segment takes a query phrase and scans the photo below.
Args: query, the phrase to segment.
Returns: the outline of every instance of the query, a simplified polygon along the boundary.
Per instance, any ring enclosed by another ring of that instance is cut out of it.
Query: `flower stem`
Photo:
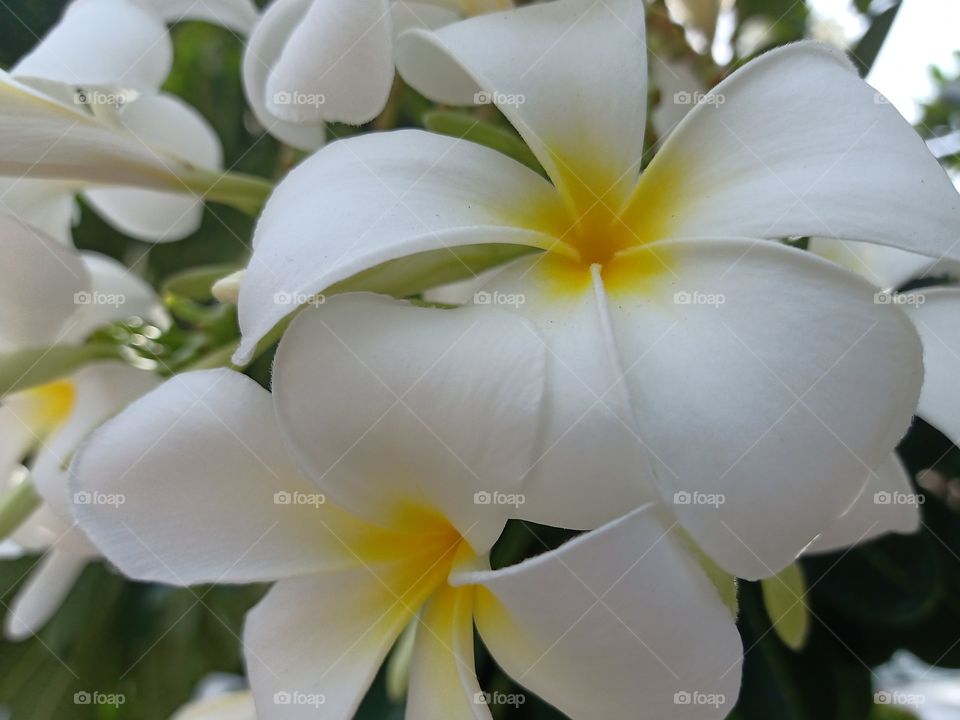
[[[23,480],[0,495],[0,539],[5,538],[19,528],[22,524],[39,505],[41,500],[40,496],[36,492],[30,480]]]
[[[209,201],[219,202],[230,206],[252,216],[257,216],[274,187],[273,183],[260,177],[236,173],[218,173],[200,169],[195,169],[188,173],[182,174],[179,178],[189,190]]]

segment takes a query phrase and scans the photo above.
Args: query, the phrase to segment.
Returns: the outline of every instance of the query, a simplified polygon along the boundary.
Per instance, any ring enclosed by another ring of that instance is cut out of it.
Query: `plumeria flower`
[[[647,501],[664,501],[698,544],[728,573],[752,579],[778,572],[850,507],[907,429],[919,395],[922,375],[921,345],[901,308],[874,303],[874,286],[848,271],[772,240],[818,234],[896,245],[929,255],[957,257],[960,196],[909,125],[860,80],[842,53],[807,42],[769,52],[734,73],[705,96],[676,127],[641,176],[647,59],[642,2],[558,0],[448,25],[434,33],[413,29],[398,38],[398,69],[413,86],[434,99],[455,103],[466,79],[490,95],[534,151],[552,182],[494,151],[457,139],[411,130],[369,135],[329,145],[292,171],[271,197],[257,226],[254,256],[242,282],[238,307],[243,339],[236,359],[249,359],[258,341],[294,309],[275,297],[307,297],[387,261],[447,252],[454,247],[499,243],[527,246],[532,252],[505,267],[474,301],[499,305],[530,320],[548,351],[542,424],[521,516],[538,522],[582,529],[596,527]],[[446,62],[445,83],[432,71]]]
[[[244,58],[243,77],[247,98],[256,117],[273,136],[298,149],[312,150],[322,145],[326,136],[324,122],[335,121],[359,125],[372,120],[385,108],[394,79],[393,39],[397,33],[413,27],[438,27],[465,17],[511,7],[512,0],[274,0],[266,9],[252,33]]]
[[[12,536],[15,552],[43,552],[45,556],[13,600],[2,600],[8,608],[4,629],[8,638],[20,639],[34,633],[52,616],[89,560],[97,556],[96,550],[72,521],[65,468],[80,442],[98,425],[158,383],[157,375],[114,361],[98,361],[58,380],[7,395],[0,400],[0,487],[9,491],[29,477],[43,502]],[[158,301],[148,286],[112,259],[92,253],[81,253],[7,216],[0,216],[0,265],[17,270],[9,274],[0,290],[0,351],[79,342],[95,328],[109,321],[132,315],[147,317],[158,313]],[[28,459],[27,475],[20,467]]]
[[[203,203],[191,194],[191,180],[200,168],[211,174],[222,168],[222,148],[214,130],[196,110],[173,95],[158,92],[172,65],[172,47],[163,16],[150,5],[132,0],[73,0],[59,23],[7,73],[0,75],[0,173],[11,179],[0,184],[0,209],[61,238],[69,238],[74,213],[74,197],[78,192],[116,229],[140,240],[169,241],[181,239],[199,228]]]
[[[732,614],[717,589],[733,590],[731,579],[710,581],[675,524],[649,505],[547,553],[494,572],[486,559],[514,506],[523,502],[521,479],[532,458],[546,353],[521,318],[477,307],[454,312],[410,306],[368,293],[338,296],[298,317],[278,348],[272,395],[245,376],[223,369],[177,375],[98,430],[74,461],[74,492],[125,494],[122,506],[75,505],[76,518],[98,547],[126,574],[139,579],[176,584],[276,581],[272,589],[247,618],[244,636],[247,669],[259,717],[350,719],[391,647],[411,621],[415,624],[406,717],[473,720],[492,717],[474,669],[473,624],[502,669],[572,718],[723,718],[736,700],[742,650]],[[460,381],[469,363],[482,363],[488,372]],[[684,693],[712,700],[683,705]]]

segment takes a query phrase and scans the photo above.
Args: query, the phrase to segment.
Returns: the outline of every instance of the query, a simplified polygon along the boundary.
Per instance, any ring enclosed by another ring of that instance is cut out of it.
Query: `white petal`
[[[132,270],[113,258],[93,252],[82,252],[81,256],[84,265],[91,277],[93,290],[88,296],[89,302],[81,306],[79,315],[66,338],[81,340],[98,328],[111,322],[135,316],[151,321],[161,327],[169,325],[169,319],[159,297],[150,285]]]
[[[912,279],[931,274],[936,261],[928,257],[892,247],[861,242],[850,242],[828,238],[810,238],[807,249],[815,253],[863,276],[880,288],[885,290],[897,288]]]
[[[512,677],[572,718],[620,719],[628,717],[655,720],[668,717],[681,720],[725,717],[736,701],[739,688],[742,647],[733,618],[715,588],[684,547],[679,528],[662,525],[653,506],[647,506],[623,518],[521,564],[495,572],[466,575],[459,581],[478,583],[476,621],[480,634],[499,665]],[[682,694],[697,695],[697,702],[684,703]]]
[[[196,701],[181,708],[170,720],[257,720],[255,707],[252,695],[249,691],[241,691]]]
[[[430,29],[441,27],[459,19],[460,15],[456,10],[427,2],[410,2],[402,0],[395,0],[390,5],[394,37],[409,29],[419,28]]]
[[[918,414],[945,434],[955,444],[960,444],[960,386],[957,381],[960,362],[960,288],[930,288],[910,295],[923,303],[913,302],[905,305],[923,341],[925,369],[926,373],[918,409]]]
[[[501,532],[505,519],[523,499],[509,497],[520,492],[523,475],[531,465],[543,389],[544,353],[540,342],[523,322],[491,308],[425,309],[366,293],[332,297],[324,306],[300,314],[285,335],[275,361],[274,390],[280,424],[301,464],[335,501],[361,516],[389,527],[403,520],[403,513],[419,507],[442,515],[466,538],[477,553],[486,552]]]
[[[244,638],[246,663],[259,717],[275,720],[339,720],[352,717],[394,641],[412,617],[413,611],[393,590],[377,569],[360,567],[330,577],[325,575],[280,581],[247,616]]]
[[[387,0],[314,0],[286,40],[283,49],[270,71],[266,86],[266,104],[270,113],[281,120],[298,123],[331,120],[358,125],[373,119],[385,106],[393,81],[394,72],[391,18]]]
[[[805,553],[833,551],[864,543],[890,532],[908,534],[918,530],[921,522],[918,500],[906,470],[896,455],[892,454],[886,462],[870,475],[862,493],[851,507],[827,530],[823,533],[806,549]]]
[[[706,92],[705,84],[688,62],[682,60],[666,59],[653,55],[650,60],[650,75],[659,95],[659,102],[651,110],[651,122],[659,140],[667,137],[677,125],[690,111],[699,98]]]
[[[255,250],[244,279],[238,307],[243,338],[237,359],[247,359],[260,338],[311,296],[378,263],[419,252],[489,242],[551,247],[560,230],[547,224],[563,215],[553,188],[539,175],[502,155],[469,142],[413,130],[366,135],[329,145],[294,169],[274,191],[261,216],[254,239]]]
[[[0,71],[0,174],[15,177],[56,178],[66,180],[135,185],[152,188],[182,190],[184,185],[177,175],[195,172],[195,167],[163,150],[149,147],[122,126],[106,122],[78,108],[71,107],[42,94],[11,78],[7,73]]]
[[[643,126],[646,113],[647,71],[643,4],[631,1],[558,0],[502,13],[486,15],[444,27],[434,33],[414,29],[397,40],[397,67],[407,82],[432,99],[457,105],[493,101],[522,135],[574,210],[584,213],[600,199],[610,208],[619,207],[636,180],[643,149]]]
[[[116,229],[134,238],[147,241],[175,241],[190,235],[200,227],[204,201],[185,192],[164,192],[134,188],[108,187],[87,190],[85,196],[99,213]],[[193,107],[173,95],[160,95],[140,98],[126,106],[118,118],[124,127],[144,144],[161,152],[165,151],[189,158],[198,165],[209,168],[222,168],[222,150],[219,139],[210,125]]]
[[[473,619],[473,588],[455,588],[445,585],[435,593],[422,613],[416,628],[415,645],[410,667],[410,679],[406,709],[407,716],[419,720],[488,720],[492,717],[483,697],[474,666]]]
[[[232,371],[218,370],[180,374],[133,405],[99,430],[81,452],[73,468],[74,511],[78,521],[105,555],[131,577],[177,584],[266,580],[309,572],[354,559],[338,537],[354,542],[344,513],[324,503],[316,488],[297,469],[285,450],[275,425],[270,395],[248,378]],[[95,502],[93,493],[124,498],[117,506]]]
[[[539,284],[541,276],[551,273],[554,262],[565,262],[546,255],[520,259],[498,274],[475,300],[510,306],[509,298],[522,299],[514,310],[537,327],[546,351],[547,381],[545,392],[547,403],[532,465],[524,483],[527,502],[520,510],[522,518],[543,524],[581,529],[592,529],[658,496],[653,483],[649,454],[634,417],[631,399],[623,381],[624,371],[610,323],[605,291],[596,269],[586,291],[565,296]]]
[[[798,236],[824,236],[886,244],[932,256],[960,257],[956,228],[960,220],[960,196],[916,132],[858,76],[841,50],[805,42],[772,51],[740,69],[712,90],[683,120],[645,171],[625,220],[643,239],[722,237],[780,238]]]
[[[248,35],[257,20],[258,14],[256,5],[250,0],[146,0],[148,4],[163,17],[166,22],[173,23],[188,20],[200,20],[220,25],[243,35]]]
[[[875,303],[875,288],[863,279],[813,255],[772,243],[715,239],[654,245],[650,250],[671,268],[655,278],[611,285],[609,308],[641,435],[653,452],[654,475],[665,500],[701,547],[727,572],[751,580],[783,569],[859,495],[868,472],[885,462],[911,421],[923,377],[917,334],[899,307]]]
[[[11,74],[21,80],[36,79],[61,83],[74,87],[124,88],[147,92],[157,90],[165,80],[172,66],[173,48],[163,20],[156,12],[128,0],[75,0],[67,8],[63,17],[40,42],[37,46],[13,67]]]
[[[161,381],[157,375],[115,361],[89,364],[68,378],[73,387],[74,394],[68,418],[41,446],[31,467],[33,480],[38,492],[55,513],[69,523],[71,516],[68,466],[78,448],[98,426],[116,415],[130,403],[157,386]]]
[[[9,216],[0,214],[0,266],[8,269],[0,286],[0,350],[8,350],[16,347],[45,345],[57,342],[70,328],[71,321],[77,310],[75,295],[90,289],[91,279],[76,250]]]
[[[54,550],[46,555],[11,602],[6,614],[4,630],[6,639],[15,641],[26,639],[40,630],[59,608],[87,563],[87,559],[59,550]]]
[[[244,54],[242,75],[246,97],[256,118],[268,133],[285,143],[300,150],[311,151],[323,145],[326,135],[325,127],[321,119],[306,123],[292,123],[283,121],[271,114],[267,104],[267,84],[271,69],[280,57],[288,38],[302,19],[309,6],[309,0],[274,0],[262,14],[251,35]]]
[[[0,212],[8,214],[66,244],[72,243],[72,228],[77,209],[74,199],[74,188],[69,184],[56,181],[19,178],[0,178]]]

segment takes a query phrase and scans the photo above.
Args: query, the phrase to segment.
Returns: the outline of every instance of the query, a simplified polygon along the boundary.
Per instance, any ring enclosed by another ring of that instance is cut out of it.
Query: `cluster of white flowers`
[[[878,293],[960,257],[960,196],[912,128],[859,77],[841,52],[812,42],[775,49],[738,69],[694,104],[646,165],[643,132],[648,97],[644,5],[641,0],[554,0],[513,8],[504,0],[275,0],[259,15],[249,0],[73,0],[59,24],[0,81],[0,351],[82,344],[97,326],[132,315],[168,322],[154,292],[117,262],[75,250],[70,231],[78,192],[112,226],[141,241],[176,241],[198,229],[203,200],[261,211],[248,268],[219,284],[218,298],[237,302],[240,338],[232,366],[161,376],[113,356],[39,385],[13,388],[0,407],[0,478],[10,497],[36,492],[42,502],[12,536],[16,552],[43,549],[47,557],[7,612],[7,636],[25,638],[46,623],[87,561],[103,556],[130,578],[172,584],[273,582],[272,590],[248,616],[243,642],[251,692],[186,708],[180,718],[351,719],[391,647],[410,632],[406,713],[413,720],[490,719],[489,699],[474,670],[474,627],[504,672],[571,718],[723,719],[737,701],[743,650],[736,626],[735,579],[774,578],[804,553],[826,551],[919,527],[918,504],[875,501],[914,492],[894,449],[916,413],[960,441],[960,290],[941,286],[908,303]],[[186,17],[218,22],[248,38],[242,76],[249,106],[266,131],[290,146],[313,152],[276,184],[221,171],[220,142],[196,110],[160,90],[173,62],[167,24]],[[396,74],[428,99],[452,106],[494,102],[532,151],[544,174],[479,143],[414,129],[367,133],[325,145],[325,122],[366,123],[384,110]],[[565,544],[509,567],[491,570],[488,553],[514,519],[585,532]],[[269,392],[239,371],[281,333]],[[514,247],[513,259],[485,273],[463,259],[489,246]],[[391,296],[443,298],[450,309]],[[809,252],[779,241],[808,236]]]

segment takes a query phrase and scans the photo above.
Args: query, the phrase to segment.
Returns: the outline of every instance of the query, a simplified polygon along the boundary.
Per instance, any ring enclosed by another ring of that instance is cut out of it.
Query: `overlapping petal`
[[[544,353],[541,343],[523,321],[487,307],[453,311],[418,308],[380,296],[349,294],[331,298],[324,306],[301,312],[284,337],[275,364],[274,390],[281,429],[303,467],[336,502],[357,514],[387,527],[405,527],[430,512],[445,518],[482,554],[493,544],[510,514],[522,501],[522,481],[531,464],[543,393]]]
[[[275,190],[263,212],[254,239],[255,250],[244,279],[238,305],[243,339],[236,359],[247,360],[257,342],[279,321],[316,293],[382,262],[420,252],[491,242],[552,248],[561,229],[554,222],[563,208],[553,189],[541,176],[498,153],[469,142],[412,130],[362,136],[331,144],[295,168]]]
[[[76,555],[64,550],[54,549],[41,560],[38,567],[34,570],[7,609],[4,626],[4,634],[7,639],[15,641],[25,639],[37,632],[52,616],[60,606],[89,560],[84,555]]]

